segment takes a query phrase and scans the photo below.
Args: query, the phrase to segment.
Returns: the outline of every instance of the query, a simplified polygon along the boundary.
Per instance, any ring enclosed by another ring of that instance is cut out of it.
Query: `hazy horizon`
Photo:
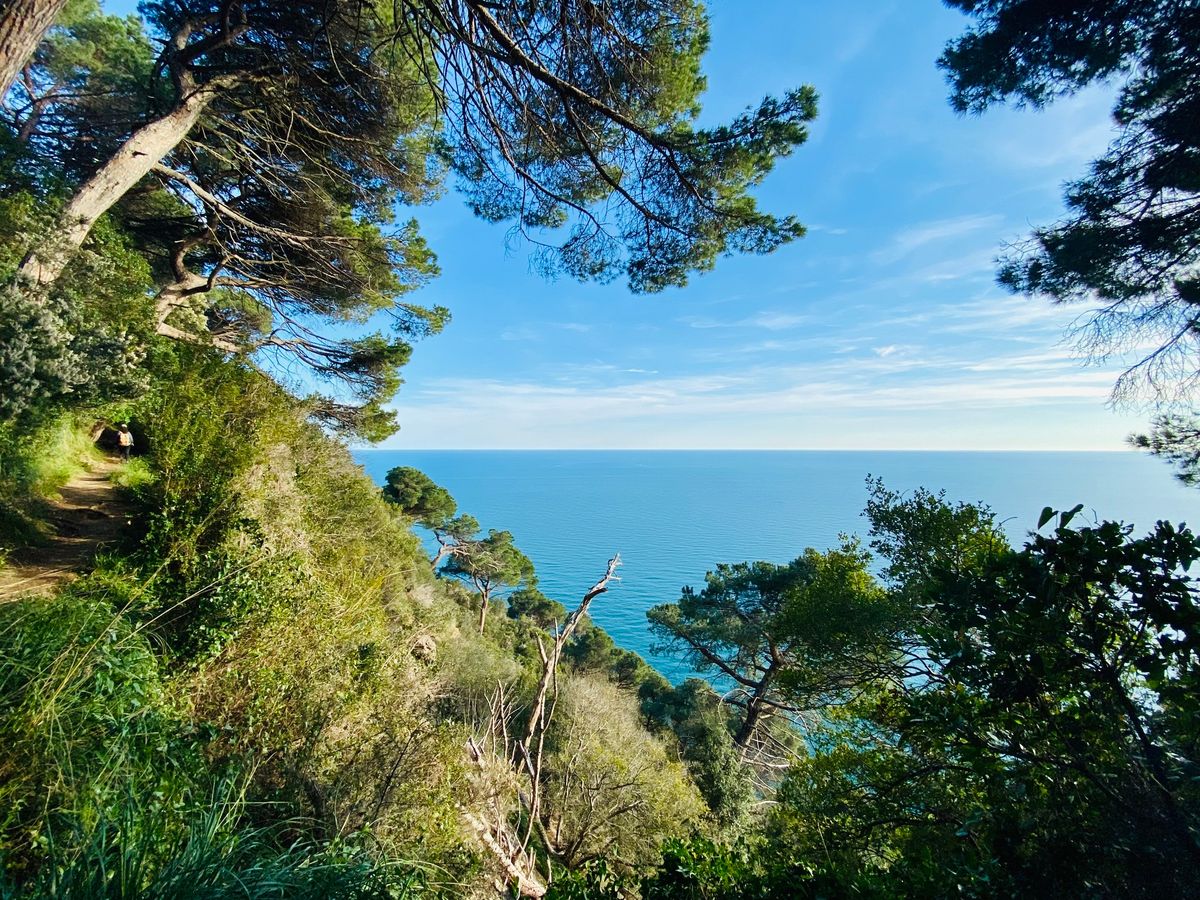
[[[419,447],[354,445],[353,452],[376,452],[401,453],[408,451],[424,453],[437,452],[575,452],[643,452],[706,453],[792,453],[811,452],[834,453],[1081,453],[1138,454],[1145,452],[1133,447],[1115,448],[935,448],[897,447],[564,447]]]

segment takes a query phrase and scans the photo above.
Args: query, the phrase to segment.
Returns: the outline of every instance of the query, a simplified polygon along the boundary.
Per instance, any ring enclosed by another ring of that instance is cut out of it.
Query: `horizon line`
[[[721,452],[777,453],[812,452],[843,453],[1121,453],[1138,453],[1140,448],[1129,447],[1113,448],[878,448],[849,447],[845,448],[800,447],[792,448],[756,448],[734,447],[703,448],[687,447],[443,447],[382,447],[361,445],[357,446],[351,445],[350,450],[369,452],[611,452],[691,452],[698,453]]]

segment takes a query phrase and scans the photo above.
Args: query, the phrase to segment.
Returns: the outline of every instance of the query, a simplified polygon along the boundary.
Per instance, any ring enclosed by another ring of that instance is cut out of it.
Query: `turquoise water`
[[[536,566],[542,590],[569,607],[603,574],[607,559],[618,550],[622,555],[621,582],[595,602],[591,613],[620,645],[643,654],[669,677],[682,672],[673,659],[652,653],[644,613],[650,606],[678,599],[681,585],[699,585],[715,563],[759,559],[785,563],[808,546],[823,549],[835,545],[840,533],[864,533],[865,477],[879,474],[892,490],[945,489],[951,500],[984,501],[998,514],[1015,543],[1033,528],[1043,506],[1066,509],[1083,502],[1087,519],[1119,519],[1145,530],[1158,519],[1200,523],[1200,492],[1177,484],[1166,465],[1138,453],[742,451],[365,451],[355,455],[378,483],[389,468],[405,464],[420,469],[453,494],[461,511],[473,514],[485,528],[508,529]]]

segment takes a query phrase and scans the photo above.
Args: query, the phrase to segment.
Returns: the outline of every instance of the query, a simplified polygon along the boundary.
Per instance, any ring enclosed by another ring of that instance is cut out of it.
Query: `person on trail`
[[[126,462],[130,459],[132,449],[134,445],[134,439],[132,434],[129,430],[127,423],[122,423],[119,428],[118,435],[118,443],[122,456]]]

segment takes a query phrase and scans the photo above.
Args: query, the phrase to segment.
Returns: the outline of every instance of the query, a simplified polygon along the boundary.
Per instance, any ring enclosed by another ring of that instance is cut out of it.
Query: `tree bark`
[[[483,590],[481,596],[481,604],[479,622],[479,631],[480,635],[484,635],[489,603],[489,597],[490,591]]]
[[[189,94],[170,112],[135,131],[116,152],[77,190],[60,215],[56,233],[27,255],[18,270],[17,277],[27,288],[37,291],[53,284],[86,239],[96,221],[147,174],[165,156],[185,138],[216,93],[210,85]]]
[[[773,665],[764,675],[762,679],[755,688],[746,706],[746,716],[735,738],[735,744],[739,747],[745,749],[753,738],[762,719],[768,692],[775,675],[776,670]]]
[[[176,281],[161,288],[155,300],[156,324],[161,325],[166,322],[172,311],[180,307],[187,305],[191,297],[206,290],[209,280],[193,273],[185,272],[181,275],[177,274]]]
[[[0,100],[7,95],[21,70],[32,55],[46,32],[66,5],[66,0],[0,0]]]

